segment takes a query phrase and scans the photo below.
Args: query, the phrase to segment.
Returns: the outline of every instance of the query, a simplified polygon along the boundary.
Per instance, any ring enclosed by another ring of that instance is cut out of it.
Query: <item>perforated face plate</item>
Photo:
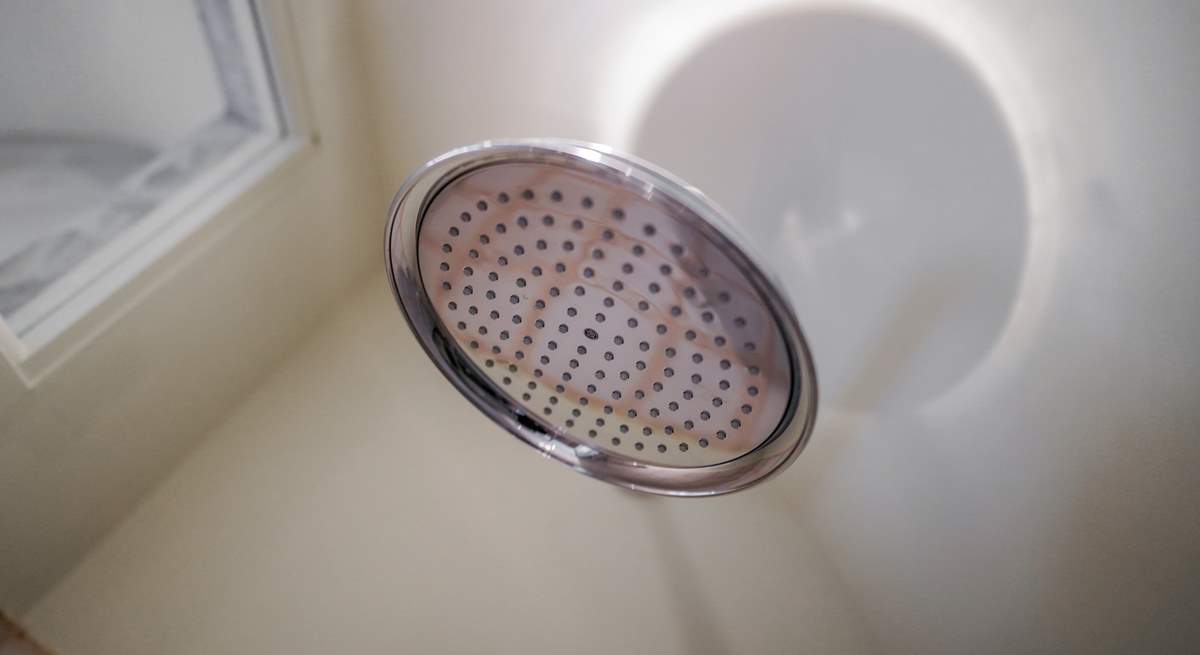
[[[722,245],[695,229],[687,209],[660,196],[648,198],[620,182],[564,166],[542,163],[497,163],[470,171],[451,181],[428,202],[418,231],[420,280],[443,328],[487,379],[524,410],[594,448],[642,462],[671,467],[701,467],[729,461],[753,450],[781,424],[794,386],[786,341],[765,300]]]

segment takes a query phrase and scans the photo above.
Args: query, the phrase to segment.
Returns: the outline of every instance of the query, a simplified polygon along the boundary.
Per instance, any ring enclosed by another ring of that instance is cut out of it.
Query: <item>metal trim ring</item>
[[[655,166],[601,145],[558,139],[494,140],[456,149],[427,162],[406,179],[391,204],[385,238],[385,253],[389,280],[401,310],[423,349],[446,378],[470,401],[497,424],[546,455],[582,473],[633,490],[671,496],[712,496],[745,489],[787,468],[807,443],[815,422],[817,403],[816,373],[808,345],[791,306],[781,287],[724,213],[701,192]],[[585,171],[618,183],[648,199],[657,199],[679,204],[688,210],[680,219],[718,244],[762,296],[783,334],[792,371],[790,401],[776,429],[754,449],[729,461],[702,467],[674,467],[651,464],[622,455],[598,450],[525,410],[478,370],[441,323],[423,287],[418,262],[418,234],[429,203],[443,188],[458,177],[484,166],[515,162],[551,164]]]

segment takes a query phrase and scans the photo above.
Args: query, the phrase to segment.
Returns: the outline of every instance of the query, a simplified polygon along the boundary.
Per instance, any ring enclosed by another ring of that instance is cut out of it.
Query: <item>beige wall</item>
[[[1193,516],[1200,497],[1200,350],[1194,346],[1200,318],[1195,281],[1200,279],[1200,225],[1194,218],[1200,198],[1192,171],[1200,168],[1193,112],[1200,94],[1190,62],[1196,60],[1196,6],[1176,3],[903,0],[846,4],[848,14],[908,16],[916,28],[970,55],[963,64],[993,87],[1018,144],[1029,191],[1031,262],[1007,337],[947,402],[884,408],[823,396],[813,443],[797,465],[756,495],[756,508],[778,503],[807,518],[802,541],[825,555],[876,644],[888,652],[1111,652],[1179,650],[1200,640],[1200,626],[1185,617],[1200,614],[1200,526]],[[830,2],[790,2],[441,2],[417,12],[380,0],[366,8],[372,101],[387,121],[379,126],[386,170],[393,179],[443,149],[490,137],[542,135],[589,139],[637,149],[617,127],[630,120],[626,91],[644,82],[638,74],[663,68],[663,48],[713,15],[730,15],[722,30],[778,12],[803,12]],[[713,133],[735,140],[739,125],[717,120],[693,132],[693,159],[720,160],[722,151],[705,147]],[[815,342],[817,369],[876,370],[859,352],[836,362]],[[864,390],[924,382],[900,376],[861,380]],[[926,336],[919,331],[880,339],[881,349]],[[752,543],[758,550],[785,546],[765,530]],[[683,157],[658,163],[688,171],[696,162]],[[910,354],[901,348],[882,357],[902,364]],[[785,598],[802,603],[810,595],[797,586]],[[696,531],[680,537],[686,543],[703,542]],[[907,314],[932,314],[914,302]],[[874,262],[886,279],[888,261]],[[961,345],[942,335],[946,350]]]
[[[544,460],[471,409],[433,368],[410,335],[383,280],[376,278],[354,295],[112,534],[26,616],[30,630],[62,655],[119,653],[310,652],[672,653],[781,652],[859,653],[872,651],[873,636],[810,523],[809,512],[786,503],[775,486],[702,502],[650,498],[591,481]]]
[[[1023,66],[1054,129],[1032,148],[1064,178],[1054,220],[1066,227],[1043,290],[1049,310],[1027,326],[1024,344],[972,401],[938,411],[860,411],[834,403],[823,404],[811,446],[793,468],[764,486],[731,497],[683,502],[631,496],[543,461],[477,415],[422,358],[374,271],[303,347],[250,393],[246,373],[215,397],[240,404],[162,484],[25,615],[33,633],[65,655],[84,653],[359,651],[528,652],[1182,652],[1200,640],[1200,524],[1193,518],[1200,495],[1200,436],[1196,280],[1196,152],[1179,146],[1197,90],[1174,83],[1189,78],[1189,42],[1172,5],[979,3],[978,12]],[[604,62],[640,14],[671,3],[394,3],[363,3],[349,19],[332,5],[303,5],[300,22],[319,83],[364,71],[368,104],[350,114],[380,148],[387,195],[411,166],[447,147],[491,136],[544,134],[600,139],[606,135]],[[161,411],[149,431],[122,429],[153,406],[108,404],[99,375],[71,388],[111,425],[96,449],[57,458],[31,446],[19,467],[43,474],[62,457],[53,493],[23,478],[28,506],[80,520],[79,493],[105,487],[67,474],[96,470],[96,457],[124,478],[120,499],[82,533],[93,535],[166,467],[170,458],[146,456],[183,410]],[[380,264],[375,224],[331,252],[308,242],[344,233],[324,228],[305,240],[315,252],[349,256],[364,271]],[[118,432],[145,440],[129,451],[137,476],[118,469]],[[53,547],[57,533],[39,535],[31,518],[19,554]],[[355,195],[304,196],[296,202],[334,212]],[[65,448],[61,424],[41,414],[42,442]],[[82,550],[24,560],[63,570]],[[330,288],[307,268],[294,292]],[[301,329],[281,321],[282,343]],[[195,344],[188,364],[210,352]],[[195,382],[195,390],[211,388],[215,376]]]
[[[319,3],[293,7],[308,96],[321,143],[274,176],[269,192],[250,194],[232,205],[148,274],[156,278],[133,297],[117,295],[128,309],[85,347],[29,390],[0,364],[0,609],[18,615],[76,564],[86,551],[194,446],[310,328],[351,283],[380,266],[375,256],[388,196],[374,167],[375,147],[362,126],[370,121],[362,102],[358,21],[347,6]]]

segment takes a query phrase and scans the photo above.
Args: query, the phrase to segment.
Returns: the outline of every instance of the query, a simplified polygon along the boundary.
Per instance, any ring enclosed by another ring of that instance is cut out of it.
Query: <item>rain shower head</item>
[[[386,243],[389,277],[401,308],[426,353],[462,394],[500,425],[544,454],[596,478],[639,491],[678,496],[716,495],[745,488],[786,467],[807,442],[816,414],[816,381],[811,357],[797,320],[785,296],[717,207],[697,190],[649,164],[597,145],[561,140],[491,141],[453,151],[424,165],[404,182],[391,207]]]

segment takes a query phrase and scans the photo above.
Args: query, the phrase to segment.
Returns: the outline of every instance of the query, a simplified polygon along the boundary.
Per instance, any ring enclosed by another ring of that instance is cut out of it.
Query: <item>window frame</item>
[[[275,194],[283,192],[299,164],[319,142],[304,88],[294,24],[288,5],[282,0],[227,0],[236,33],[249,68],[256,100],[264,105],[262,129],[232,149],[222,159],[191,178],[122,233],[93,252],[9,317],[0,317],[0,355],[13,375],[30,389],[156,289],[166,279],[209,244],[248,220]]]

